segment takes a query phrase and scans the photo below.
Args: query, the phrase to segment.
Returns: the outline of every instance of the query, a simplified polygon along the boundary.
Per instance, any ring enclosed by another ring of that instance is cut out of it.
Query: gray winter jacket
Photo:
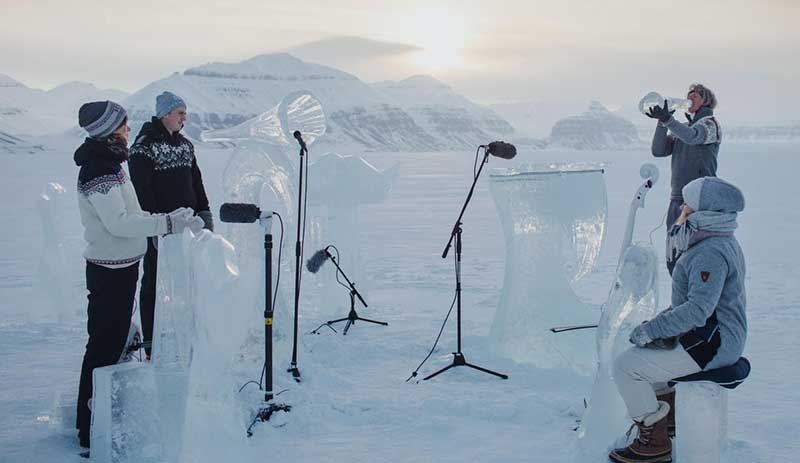
[[[709,236],[690,246],[678,259],[672,274],[672,306],[644,324],[645,333],[652,339],[664,339],[677,337],[680,344],[705,371],[735,363],[743,352],[747,332],[745,278],[745,263],[743,253],[735,236],[726,233],[720,236]],[[744,196],[738,188],[721,179],[711,177],[692,181],[683,191],[686,201],[699,211],[712,211],[734,215],[744,209]],[[735,221],[730,227],[735,228]]]
[[[721,141],[721,131],[719,125],[713,115],[713,110],[704,105],[694,116],[690,124],[684,124],[672,118],[664,124],[659,123],[654,134],[651,150],[654,157],[672,156],[671,163],[671,199],[682,200],[681,191],[684,186],[694,179],[707,176],[716,176],[717,164],[717,158]],[[668,129],[672,133],[668,135]]]

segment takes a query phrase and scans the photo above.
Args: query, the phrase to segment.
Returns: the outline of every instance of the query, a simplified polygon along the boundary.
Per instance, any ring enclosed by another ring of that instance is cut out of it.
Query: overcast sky
[[[631,103],[650,90],[682,97],[689,83],[701,81],[717,91],[721,110],[736,120],[750,118],[766,121],[800,120],[795,108],[800,107],[800,52],[800,0],[628,0],[420,1],[305,0],[298,2],[263,0],[215,1],[47,1],[1,0],[2,12],[0,19],[0,71],[32,87],[47,89],[73,79],[132,92],[173,72],[213,61],[236,62],[261,53],[287,50],[309,42],[345,36],[388,42],[369,50],[343,42],[323,42],[322,47],[296,49],[368,81],[401,79],[414,74],[431,74],[477,102],[596,99],[610,105]]]

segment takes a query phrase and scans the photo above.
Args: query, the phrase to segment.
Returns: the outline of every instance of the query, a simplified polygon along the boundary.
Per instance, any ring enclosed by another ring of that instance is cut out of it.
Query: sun
[[[416,11],[410,24],[412,36],[408,39],[423,49],[411,55],[415,64],[420,67],[429,70],[451,69],[463,66],[462,52],[464,45],[466,33],[466,27],[463,16],[453,13],[444,8],[423,8]]]

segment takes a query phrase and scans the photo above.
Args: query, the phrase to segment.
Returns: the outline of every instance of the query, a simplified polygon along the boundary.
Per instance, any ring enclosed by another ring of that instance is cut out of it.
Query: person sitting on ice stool
[[[745,285],[745,263],[743,253],[733,233],[737,226],[737,213],[744,209],[744,196],[737,187],[716,177],[702,177],[687,184],[682,190],[684,202],[680,216],[668,233],[667,253],[678,255],[672,277],[671,306],[650,320],[639,325],[631,332],[630,342],[636,345],[618,356],[614,363],[614,380],[639,434],[628,447],[613,450],[609,455],[610,460],[623,463],[671,461],[672,448],[670,432],[674,435],[674,389],[668,388],[667,382],[673,379],[734,364],[743,352],[747,331]]]

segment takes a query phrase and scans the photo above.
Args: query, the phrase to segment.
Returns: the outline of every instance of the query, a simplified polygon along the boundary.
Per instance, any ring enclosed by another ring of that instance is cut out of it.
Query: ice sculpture
[[[297,145],[292,135],[294,130],[299,130],[309,147],[326,131],[326,120],[321,103],[308,91],[299,91],[288,95],[272,109],[235,127],[203,132],[202,137],[203,141],[232,142],[237,146],[223,173],[224,201],[257,204],[263,209],[277,211],[284,220],[283,257],[294,256],[294,242],[291,231],[296,225],[296,185],[299,156],[296,149]],[[228,224],[225,234],[235,248],[242,276],[241,288],[249,294],[257,294],[264,278],[263,259],[263,230],[257,225]],[[291,333],[291,294],[288,277],[283,280],[284,284],[278,287],[273,280],[273,286],[277,294],[274,334],[276,340]],[[261,296],[251,304],[253,314],[259,314],[264,304]],[[294,269],[287,257],[282,268],[284,277],[293,274]],[[279,237],[276,226],[275,234],[276,244]]]
[[[692,104],[690,100],[684,98],[668,97],[663,97],[657,92],[649,92],[639,102],[638,108],[641,113],[645,115],[650,108],[654,106],[663,106],[665,100],[667,101],[669,110],[681,113],[688,111]]]
[[[514,169],[494,169],[490,176],[490,186],[504,230],[506,245],[506,264],[502,294],[491,330],[492,343],[503,353],[518,361],[529,362],[541,367],[569,367],[588,374],[594,365],[594,355],[580,336],[555,337],[547,330],[551,327],[586,320],[590,315],[589,309],[574,293],[571,284],[591,272],[599,253],[604,235],[607,206],[603,169],[599,165],[583,164],[525,165]]]
[[[159,267],[153,359],[150,363],[131,362],[95,369],[93,419],[91,435],[93,460],[115,462],[154,461],[197,461],[200,454],[205,460],[214,453],[242,443],[241,412],[235,400],[233,361],[250,326],[262,326],[260,316],[250,318],[243,308],[252,302],[252,294],[244,294],[239,287],[239,273],[234,249],[225,239],[206,230],[194,236],[189,230],[179,235],[170,235],[159,242]],[[224,455],[217,455],[213,460],[224,460]]]
[[[91,458],[93,462],[110,463],[134,463],[144,461],[160,462],[166,461],[162,444],[162,430],[157,401],[157,386],[154,368],[144,363],[136,362],[129,362],[95,369],[93,373],[93,397],[91,435]]]
[[[657,255],[652,245],[632,242],[637,210],[644,207],[646,195],[658,179],[658,170],[653,164],[644,164],[640,170],[640,175],[645,181],[637,190],[631,203],[614,283],[603,307],[596,333],[598,364],[590,400],[582,418],[578,436],[581,449],[603,456],[629,424],[626,419],[626,407],[616,388],[612,375],[614,358],[632,345],[628,341],[630,330],[655,314],[658,303]]]
[[[353,282],[357,283],[360,291],[367,297],[368,282],[363,279],[363,267],[361,259],[359,232],[361,228],[359,221],[359,206],[381,202],[386,198],[396,175],[396,168],[383,173],[361,157],[328,153],[313,163],[309,170],[310,199],[308,204],[318,211],[313,219],[316,230],[306,246],[307,251],[312,244],[315,250],[331,244],[335,245],[340,252],[339,263]],[[322,289],[319,291],[321,315],[336,315],[348,310],[348,290],[341,287],[336,281],[336,271],[323,271],[313,277],[315,283]]]
[[[310,145],[326,132],[326,119],[320,102],[314,95],[307,91],[298,91],[289,94],[270,110],[233,127],[222,129],[204,131],[201,135],[202,141],[251,141],[256,140],[279,146],[288,146],[294,142],[293,131],[297,130],[301,132],[306,143]]]
[[[186,421],[184,429],[181,461],[187,462],[202,461],[225,461],[230,459],[229,449],[245,445],[245,435],[242,431],[243,411],[236,399],[237,384],[234,363],[243,339],[251,327],[259,327],[263,332],[263,315],[252,317],[246,308],[253,301],[255,294],[242,292],[239,285],[241,281],[234,247],[221,236],[205,231],[192,239],[190,259],[194,277],[195,327],[192,339],[192,361],[190,366],[187,392]]]
[[[59,318],[63,318],[74,307],[75,297],[69,282],[68,277],[71,273],[67,267],[64,253],[65,249],[64,239],[66,235],[63,224],[68,222],[64,217],[65,205],[65,188],[57,182],[49,182],[44,188],[37,201],[37,208],[41,222],[42,236],[42,252],[37,273],[37,293],[45,295],[53,311]]]
[[[674,456],[676,462],[685,463],[720,463],[727,431],[727,390],[715,383],[704,381],[680,383],[676,395],[676,437],[674,443]]]

